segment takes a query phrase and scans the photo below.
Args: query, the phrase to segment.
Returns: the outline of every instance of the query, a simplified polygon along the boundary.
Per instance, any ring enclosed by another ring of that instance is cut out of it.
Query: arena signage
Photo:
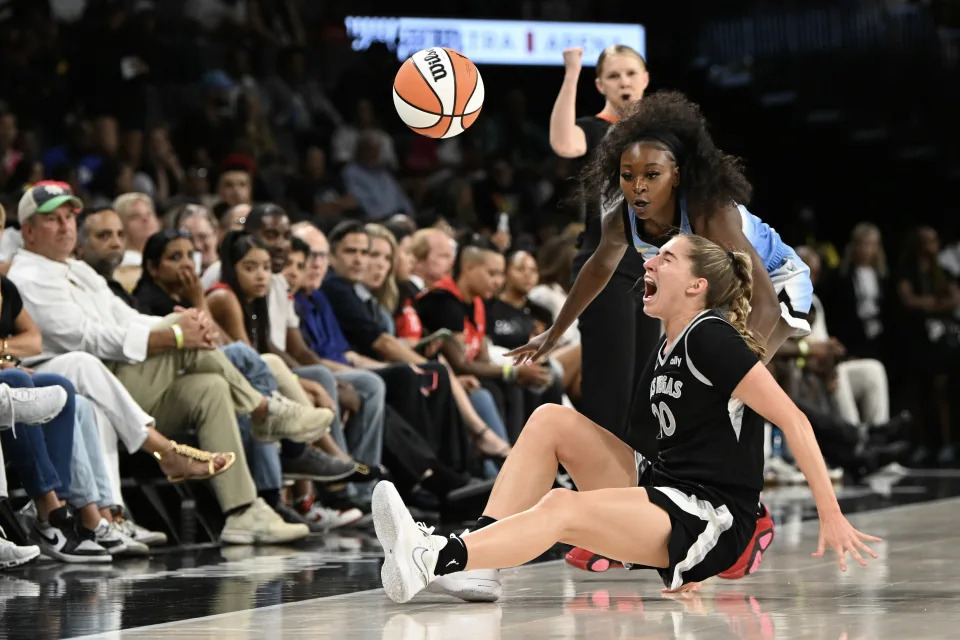
[[[399,60],[404,61],[414,52],[432,47],[448,47],[458,51],[478,64],[529,65],[563,66],[562,52],[564,48],[579,46],[584,48],[583,66],[593,66],[603,49],[614,44],[626,44],[645,56],[645,28],[640,24],[622,24],[423,18],[415,17],[368,17],[348,16],[344,22],[354,50],[364,50],[375,42],[386,43],[389,49],[395,51]]]

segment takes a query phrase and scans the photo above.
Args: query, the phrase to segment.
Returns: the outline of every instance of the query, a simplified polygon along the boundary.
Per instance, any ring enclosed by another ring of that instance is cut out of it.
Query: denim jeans
[[[361,370],[346,371],[334,373],[322,364],[295,368],[293,372],[302,377],[321,384],[333,400],[336,410],[330,433],[337,445],[358,461],[375,466],[380,464],[382,459],[383,431],[383,419],[386,388],[382,379],[374,373]],[[337,383],[339,379],[354,386],[362,402],[360,411],[351,417],[345,433],[341,418],[338,399]]]
[[[469,394],[470,403],[483,421],[499,436],[505,441],[509,442],[504,423],[492,394],[488,389],[481,387]],[[484,460],[484,475],[489,478],[496,478],[498,470],[495,464],[489,460]]]
[[[237,421],[251,473],[258,492],[281,489],[282,485],[282,473],[279,450],[276,443],[259,442],[252,436],[252,422],[249,415],[237,415]],[[256,350],[242,342],[235,342],[220,348],[228,359],[256,390],[268,397],[277,391],[277,384],[272,372]]]
[[[73,453],[71,463],[71,489],[67,500],[71,505],[78,508],[90,504],[96,504],[98,508],[108,508],[119,502],[115,499],[103,453],[93,403],[78,394],[75,399],[76,403],[76,429],[74,435]]]
[[[58,385],[67,391],[68,399],[63,409],[53,420],[42,426],[15,425],[13,430],[4,431],[1,436],[7,458],[11,460],[27,493],[33,498],[54,491],[63,499],[68,499],[71,489],[71,460],[73,448],[75,427],[75,389],[70,381],[56,374],[42,373],[30,374],[20,369],[0,369],[0,382],[16,388],[51,386]]]

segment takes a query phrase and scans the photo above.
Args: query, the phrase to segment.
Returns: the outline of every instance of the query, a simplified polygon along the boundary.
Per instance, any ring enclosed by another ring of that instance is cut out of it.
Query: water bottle
[[[771,457],[783,459],[784,446],[783,441],[783,432],[779,427],[773,426],[771,433]]]

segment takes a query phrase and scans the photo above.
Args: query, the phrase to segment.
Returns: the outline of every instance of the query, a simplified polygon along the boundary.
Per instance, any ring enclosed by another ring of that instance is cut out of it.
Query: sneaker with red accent
[[[734,580],[742,578],[755,572],[761,563],[763,554],[768,550],[774,539],[774,524],[768,508],[761,503],[756,525],[755,531],[744,552],[733,566],[727,570],[718,574],[718,577],[729,580]]]
[[[623,568],[623,563],[592,552],[585,549],[575,547],[567,553],[565,559],[568,564],[581,570],[592,572],[604,572],[612,568]]]

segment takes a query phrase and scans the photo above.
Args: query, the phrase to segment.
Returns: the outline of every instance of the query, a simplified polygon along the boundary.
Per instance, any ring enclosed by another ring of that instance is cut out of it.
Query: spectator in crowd
[[[477,451],[504,459],[510,450],[503,421],[491,392],[481,386],[479,380],[469,375],[457,376],[448,368],[451,378],[451,386],[458,409],[474,439]],[[391,232],[383,226],[371,223],[364,226],[371,239],[366,272],[361,282],[379,303],[379,310],[384,323],[393,327],[393,319],[399,298],[398,288],[393,275],[394,256],[397,251],[397,244]],[[488,477],[496,478],[497,468],[489,461],[485,464]],[[442,346],[442,340],[437,340],[434,352]]]
[[[332,160],[334,165],[339,167],[347,165],[358,159],[362,139],[365,135],[378,140],[378,165],[390,171],[395,171],[399,168],[399,164],[392,137],[378,125],[373,103],[367,99],[360,99],[356,102],[355,115],[352,123],[344,124],[337,129],[332,138]]]
[[[252,205],[253,183],[252,174],[247,166],[240,164],[231,164],[223,167],[217,179],[217,194],[221,201],[231,207],[243,204]]]
[[[277,133],[282,155],[290,166],[296,165],[298,155],[296,151],[298,139],[306,135],[329,137],[336,127],[342,125],[343,119],[325,92],[315,72],[308,74],[306,52],[300,47],[291,47],[281,53],[277,62],[277,75],[267,81],[263,90],[266,96],[266,110]]]
[[[850,358],[843,343],[828,333],[828,326],[823,304],[815,292],[812,297],[813,316],[811,323],[812,333],[802,341],[805,345],[798,355],[805,359],[806,367],[820,376],[840,417],[849,423],[856,425],[878,425],[886,423],[890,416],[889,388],[886,369],[880,361],[872,358]],[[816,290],[819,284],[821,272],[821,257],[809,247],[801,246],[796,249],[798,255],[810,269],[811,280]]]
[[[84,261],[106,281],[108,288],[131,308],[138,310],[137,302],[126,287],[115,278],[115,274],[123,259],[125,251],[125,231],[119,215],[111,207],[105,208],[86,208],[77,216],[78,240],[76,248],[77,258]]]
[[[880,231],[873,223],[860,222],[852,231],[835,277],[825,282],[826,292],[824,297],[831,310],[827,327],[831,335],[835,335],[846,348],[848,353],[853,357],[878,359],[889,365],[893,364],[888,351],[888,340],[892,327],[891,303],[893,291]]]
[[[47,423],[61,412],[68,399],[67,394],[58,387],[26,388],[15,390],[6,384],[0,384],[0,431],[13,428],[15,416],[19,419],[21,425],[34,425]],[[29,544],[21,545],[13,540],[26,541],[21,530],[9,533],[0,526],[0,566],[7,569],[19,567],[36,559],[41,554],[38,546]],[[9,523],[19,526],[12,514],[6,476],[5,472],[0,474],[0,504]],[[0,446],[0,470],[5,469],[2,446]]]
[[[441,351],[456,374],[474,376],[493,393],[507,418],[507,427],[511,440],[515,442],[524,423],[535,407],[545,401],[562,402],[550,369],[542,365],[516,366],[506,362],[499,365],[492,362],[486,340],[487,328],[484,300],[492,297],[496,293],[498,280],[502,281],[505,266],[503,255],[491,244],[480,241],[460,248],[453,274],[436,281],[417,301],[416,308],[426,334],[442,329],[451,331],[455,340],[444,342]],[[523,389],[549,391],[545,399],[538,393],[524,395]]]
[[[537,261],[539,272],[539,283],[527,295],[531,301],[549,310],[554,321],[566,300],[568,291],[573,279],[572,274],[573,262],[577,252],[577,243],[574,237],[557,236],[545,242],[538,252]],[[562,346],[580,344],[580,333],[576,319],[565,332],[558,344]]]
[[[218,224],[209,209],[200,205],[187,204],[174,214],[171,226],[175,229],[184,230],[189,233],[194,244],[194,250],[199,259],[199,265],[193,265],[198,276],[219,260],[218,249],[219,240],[218,231]]]
[[[329,229],[346,214],[357,209],[357,201],[354,196],[346,194],[340,181],[329,176],[327,170],[327,159],[325,150],[318,145],[309,145],[303,153],[302,166],[302,175],[292,178],[287,189],[287,196],[295,206],[301,217],[310,220],[315,220],[322,226]]]
[[[167,203],[173,195],[179,193],[182,186],[186,187],[187,174],[184,170],[170,140],[169,129],[165,126],[155,126],[149,132],[147,139],[147,150],[143,163],[139,166],[134,178],[134,190],[148,195],[156,202]],[[199,193],[205,193],[205,189]]]
[[[550,310],[532,301],[529,295],[538,283],[538,265],[533,256],[526,251],[518,250],[507,255],[504,285],[496,296],[485,301],[487,321],[491,341],[501,353],[523,346],[533,337],[547,330],[554,323],[554,316]],[[579,342],[565,344],[551,353],[550,360],[561,368],[562,374],[561,379],[563,389],[574,403],[580,399],[581,349]]]
[[[202,103],[200,109],[188,115],[180,122],[175,135],[176,146],[179,157],[189,165],[197,164],[203,166],[217,166],[233,149],[235,142],[241,135],[241,131],[232,108],[230,93],[233,88],[233,83],[223,70],[210,70],[205,73],[201,81]]]
[[[249,232],[228,232],[221,248],[223,256],[221,282],[207,295],[212,315],[233,339],[252,346],[271,361],[271,365],[283,393],[302,404],[327,403],[335,412],[332,428],[333,441],[320,443],[328,452],[345,460],[351,460],[348,454],[342,425],[355,415],[350,436],[369,465],[357,465],[358,472],[362,468],[370,481],[370,469],[379,467],[382,441],[382,386],[374,382],[374,393],[351,397],[347,388],[334,386],[334,392],[344,396],[342,404],[329,395],[324,387],[312,379],[299,379],[290,372],[283,360],[271,353],[272,317],[268,300],[271,280],[270,255],[265,245]],[[307,518],[319,519],[331,514],[309,511],[315,499],[307,483],[299,487],[297,506]],[[346,525],[351,514],[335,514],[328,526]],[[367,503],[373,487],[361,487]],[[298,367],[298,371],[317,375],[310,368]],[[303,480],[303,474],[290,474]]]
[[[439,229],[430,228],[420,230],[413,234],[410,246],[414,261],[408,281],[417,287],[418,293],[425,290],[439,280],[452,274],[455,257],[455,243],[451,237]]]
[[[161,225],[150,196],[140,193],[124,193],[113,202],[112,208],[119,215],[124,228],[125,249],[121,263],[115,271],[115,278],[131,291],[140,277],[143,247],[149,237],[160,229]]]
[[[414,212],[413,205],[393,174],[382,163],[381,138],[374,133],[364,132],[359,141],[356,159],[343,169],[343,181],[348,194],[355,198],[365,219],[369,221],[380,221],[396,213],[405,213],[411,216]]]
[[[236,453],[239,463],[211,481],[227,520],[221,538],[226,542],[283,542],[305,536],[307,530],[285,523],[258,498],[242,452],[235,413],[253,414],[255,434],[262,439],[311,439],[328,425],[318,425],[312,415],[256,391],[214,346],[215,337],[208,317],[191,310],[169,320],[138,314],[116,298],[99,275],[83,262],[69,258],[76,244],[75,210],[83,204],[61,187],[47,185],[28,189],[17,209],[26,247],[16,255],[9,277],[17,285],[26,307],[41,329],[46,355],[83,350],[109,362],[109,367],[140,406],[155,417],[157,430],[168,433],[179,432],[192,422],[202,448]]]
[[[936,230],[922,225],[910,235],[904,249],[897,278],[897,291],[902,309],[901,354],[917,422],[921,426],[920,441],[912,460],[916,466],[934,461],[945,466],[956,462],[956,451],[951,423],[953,403],[960,378],[960,325],[953,316],[960,303],[960,286],[943,270],[938,261],[939,239]]]

